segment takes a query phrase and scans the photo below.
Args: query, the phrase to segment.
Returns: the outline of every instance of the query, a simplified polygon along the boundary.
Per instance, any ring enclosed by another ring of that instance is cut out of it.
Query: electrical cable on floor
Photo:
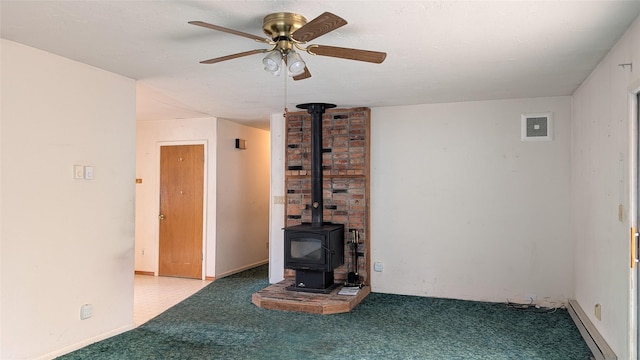
[[[528,304],[516,303],[512,302],[507,298],[507,308],[515,310],[524,311],[535,313],[546,314],[551,314],[557,311],[559,307],[542,307],[533,303],[533,298]]]

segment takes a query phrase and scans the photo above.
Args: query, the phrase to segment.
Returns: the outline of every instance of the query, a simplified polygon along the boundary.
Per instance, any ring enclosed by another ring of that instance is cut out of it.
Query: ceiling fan
[[[346,20],[327,11],[309,22],[302,16],[298,14],[285,12],[279,12],[265,16],[263,22],[263,31],[270,38],[266,38],[200,21],[190,21],[189,24],[195,25],[240,36],[271,45],[271,49],[257,49],[201,61],[202,64],[211,64],[242,57],[262,53],[268,53],[263,62],[266,70],[278,76],[284,62],[287,72],[295,80],[300,80],[312,77],[300,55],[295,49],[314,55],[326,56],[375,63],[382,63],[386,57],[386,53],[373,51],[313,44],[305,45],[310,41],[327,33],[347,24]]]

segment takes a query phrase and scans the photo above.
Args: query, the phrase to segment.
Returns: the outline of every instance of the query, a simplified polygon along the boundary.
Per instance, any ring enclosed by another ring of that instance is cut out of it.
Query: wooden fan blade
[[[311,77],[311,75],[307,67],[305,65],[304,71],[303,73],[295,76],[293,78],[294,81],[306,79]]]
[[[190,21],[187,23],[194,25],[203,27],[215,30],[232,34],[248,38],[260,42],[268,43],[269,41],[268,39],[258,36],[243,32],[227,28],[212,24],[200,21]]]
[[[347,24],[347,21],[334,14],[326,12],[307,23],[297,30],[291,35],[294,40],[301,42],[307,42],[312,40],[327,33]]]
[[[318,45],[312,45],[308,47],[307,52],[313,55],[317,55],[341,58],[345,59],[377,63],[382,63],[386,57],[386,53],[382,52],[347,48]]]
[[[264,53],[268,51],[264,49],[255,49],[257,50],[252,50],[220,57],[202,61],[200,61],[200,63],[205,64],[211,64],[220,62],[233,59],[251,55],[260,53]]]

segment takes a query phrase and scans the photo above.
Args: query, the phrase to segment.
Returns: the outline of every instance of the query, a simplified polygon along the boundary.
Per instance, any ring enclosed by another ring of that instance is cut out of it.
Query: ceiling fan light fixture
[[[294,47],[311,55],[316,55],[381,64],[386,59],[386,53],[382,52],[322,45],[312,44],[304,48],[303,45],[314,39],[337,29],[347,24],[345,20],[336,15],[326,11],[309,22],[304,17],[298,14],[283,12],[266,15],[263,20],[263,32],[269,37],[267,38],[200,21],[189,21],[190,24],[243,37],[274,46],[270,49],[256,49],[200,61],[203,64],[211,64],[261,53],[268,53],[263,59],[264,69],[276,76],[284,71],[295,80],[301,80],[310,78],[311,74],[301,56],[295,52]]]
[[[282,54],[278,51],[271,51],[262,61],[264,65],[264,70],[270,72],[274,74],[278,74],[279,72],[282,61]]]
[[[287,59],[286,63],[288,64],[288,70],[290,75],[293,76],[299,75],[303,73],[306,65],[301,56],[297,53],[292,50],[290,50],[287,55]]]

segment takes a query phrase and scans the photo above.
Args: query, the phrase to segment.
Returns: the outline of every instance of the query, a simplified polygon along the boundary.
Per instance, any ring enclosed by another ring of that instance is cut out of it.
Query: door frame
[[[154,208],[156,214],[160,214],[160,174],[161,152],[161,147],[166,146],[197,145],[203,145],[204,158],[203,187],[203,194],[202,245],[202,275],[201,279],[205,280],[207,277],[206,271],[207,267],[207,242],[208,236],[207,231],[208,185],[208,171],[209,167],[208,144],[208,140],[187,140],[183,141],[158,141],[156,144],[156,168],[157,174],[154,195],[155,203]],[[154,275],[159,277],[159,231],[160,221],[157,215],[154,221],[154,244],[156,257],[155,258],[155,266]]]
[[[629,132],[630,136],[628,160],[629,165],[628,174],[630,179],[629,184],[629,195],[628,224],[631,229],[635,229],[635,233],[630,231],[628,242],[629,242],[629,267],[630,271],[629,294],[629,353],[630,359],[638,359],[638,354],[640,354],[640,331],[638,330],[640,326],[640,289],[638,288],[640,277],[640,264],[636,262],[633,267],[630,263],[634,262],[632,246],[636,246],[638,229],[640,221],[640,188],[640,143],[640,82],[634,86],[629,86]],[[635,254],[637,259],[638,254]]]

